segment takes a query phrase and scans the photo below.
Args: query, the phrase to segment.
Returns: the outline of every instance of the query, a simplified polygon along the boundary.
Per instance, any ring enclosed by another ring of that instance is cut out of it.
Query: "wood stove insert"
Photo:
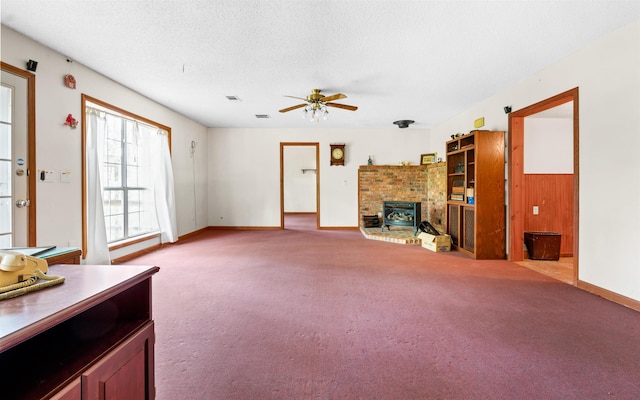
[[[421,220],[421,202],[388,201],[383,202],[383,217],[382,232],[386,226],[390,232],[390,225],[412,227],[414,231],[414,235],[417,234],[419,225]]]

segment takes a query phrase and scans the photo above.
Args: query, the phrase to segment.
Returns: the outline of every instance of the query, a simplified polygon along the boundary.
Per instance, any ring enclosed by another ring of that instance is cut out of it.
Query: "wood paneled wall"
[[[524,174],[524,207],[525,214],[524,231],[543,231],[560,233],[562,235],[560,252],[560,256],[572,256],[574,236],[573,228],[574,180],[573,174]],[[533,206],[539,206],[539,215],[533,215]]]

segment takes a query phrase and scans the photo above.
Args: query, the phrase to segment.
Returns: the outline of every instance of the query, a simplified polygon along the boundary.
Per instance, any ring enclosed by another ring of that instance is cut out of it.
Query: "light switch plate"
[[[63,183],[70,183],[70,178],[71,172],[69,171],[61,171],[60,174],[60,182]]]

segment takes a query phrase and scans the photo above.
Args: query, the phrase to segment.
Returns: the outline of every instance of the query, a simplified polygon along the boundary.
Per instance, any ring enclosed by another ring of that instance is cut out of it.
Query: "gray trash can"
[[[535,260],[559,260],[560,254],[561,234],[553,232],[525,232],[524,235],[525,244],[528,251],[529,258]]]

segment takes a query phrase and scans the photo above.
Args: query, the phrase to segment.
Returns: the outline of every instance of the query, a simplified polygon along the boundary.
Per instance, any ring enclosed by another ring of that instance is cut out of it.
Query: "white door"
[[[29,204],[28,155],[28,116],[27,79],[2,70],[0,93],[0,248],[15,247],[27,247],[29,235],[29,215],[28,208]]]

